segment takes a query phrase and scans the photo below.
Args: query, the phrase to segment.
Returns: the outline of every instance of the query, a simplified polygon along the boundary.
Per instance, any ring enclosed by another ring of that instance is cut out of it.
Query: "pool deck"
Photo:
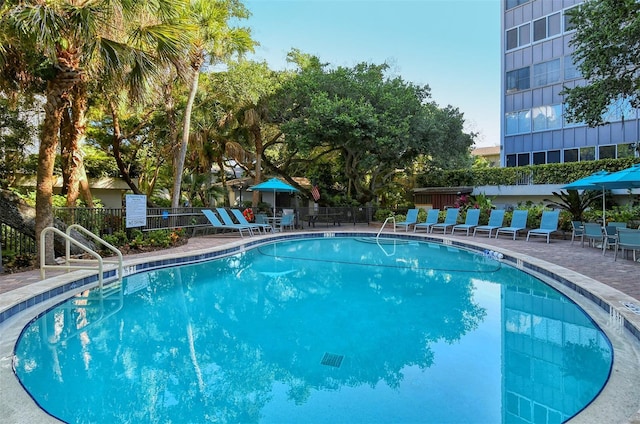
[[[613,251],[609,250],[603,255],[601,249],[586,246],[582,248],[579,241],[573,242],[559,238],[552,238],[549,244],[540,236],[525,242],[526,233],[513,240],[508,236],[502,236],[498,239],[487,237],[485,233],[474,238],[470,236],[433,233],[426,236],[435,239],[445,239],[445,243],[455,242],[478,245],[482,249],[494,249],[525,261],[567,279],[617,310],[613,315],[608,314],[599,306],[585,298],[583,303],[576,301],[592,316],[599,315],[600,325],[604,327],[617,353],[610,381],[601,394],[585,411],[569,421],[573,424],[600,422],[640,423],[640,395],[636,389],[640,384],[640,342],[634,338],[619,325],[610,326],[607,322],[622,317],[640,330],[640,263],[619,256],[616,262],[613,258]],[[11,350],[20,330],[29,321],[25,319],[10,319],[11,323],[0,334],[0,410],[5,410],[14,422],[49,423],[58,421],[45,415],[27,399],[10,371]],[[270,236],[260,236],[241,239],[237,233],[228,235],[207,235],[191,238],[186,245],[175,248],[124,256],[125,265],[142,263],[152,259],[179,257],[215,250]],[[15,301],[14,295],[37,288],[41,283],[39,269],[12,274],[0,274],[0,307]],[[374,234],[380,229],[372,225],[342,225],[303,230],[326,233],[337,232],[370,232]],[[85,275],[92,271],[76,271],[66,278],[63,271],[46,271],[47,283],[67,279],[78,273]],[[621,304],[624,302],[638,308],[637,312]],[[396,234],[405,234],[402,230]]]

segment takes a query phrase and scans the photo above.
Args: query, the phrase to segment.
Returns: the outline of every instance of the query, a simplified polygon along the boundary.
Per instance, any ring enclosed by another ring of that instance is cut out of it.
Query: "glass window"
[[[534,65],[533,76],[533,83],[534,87],[546,85],[554,83],[560,81],[560,59],[556,59],[551,61],[541,63]]]
[[[510,135],[522,133],[531,131],[531,126],[530,113],[529,109],[524,111],[512,112],[506,114],[506,135]]]
[[[567,128],[583,125],[585,124],[582,122],[572,122],[567,120],[566,117],[567,115],[565,111],[567,106],[565,105],[563,105],[563,125],[566,129]]]
[[[515,7],[525,3],[529,1],[530,0],[507,0],[506,3],[506,10],[508,10]]]
[[[568,149],[564,150],[564,162],[577,162],[578,160],[578,149]]]
[[[560,150],[552,150],[547,152],[547,163],[560,163]]]
[[[569,55],[564,57],[564,78],[565,80],[581,78],[581,74],[579,69],[576,63],[575,64],[572,57],[573,56]]]
[[[519,29],[516,28],[509,30],[507,32],[507,50],[513,49],[517,47],[518,47],[518,30]]]
[[[519,133],[518,128],[518,112],[513,112],[515,113],[507,113],[506,116],[506,127],[505,131],[507,135],[517,134]]]
[[[624,144],[619,144],[617,147],[617,157],[620,158],[624,158],[635,157],[636,143],[626,143]]]
[[[553,105],[549,106],[541,106],[532,109],[533,127],[534,132],[543,130],[561,128],[562,120],[562,105]]]
[[[529,153],[521,153],[517,155],[517,166],[526,166],[530,164],[530,157]]]
[[[561,13],[557,13],[552,15],[548,16],[547,21],[548,24],[547,37],[549,37],[560,34],[561,32]]]
[[[599,156],[597,157],[600,159],[615,159],[616,157],[616,146],[614,145],[608,145],[604,146],[599,146],[598,151]]]
[[[570,31],[575,29],[571,16],[567,13],[573,9],[566,9],[564,13],[564,31]]]
[[[580,150],[580,161],[588,161],[595,160],[595,147],[581,147]]]
[[[530,132],[531,130],[531,114],[530,110],[525,110],[527,111],[522,111],[518,112],[518,122],[519,132]]]
[[[635,110],[631,105],[628,99],[619,98],[615,101],[611,103],[603,115],[603,122],[609,122],[620,121],[624,117],[625,120],[635,118]]]
[[[509,154],[511,155],[506,155],[506,166],[509,167],[515,167],[516,165],[516,155],[514,154]]]
[[[545,152],[534,152],[533,155],[533,165],[536,165],[545,164],[546,162]]]
[[[530,74],[529,67],[524,67],[526,68],[522,68],[507,72],[506,77],[507,92],[510,92],[522,90],[530,88]]]
[[[533,29],[533,42],[538,41],[543,39],[546,38],[546,18],[542,18],[535,21],[534,20]]]

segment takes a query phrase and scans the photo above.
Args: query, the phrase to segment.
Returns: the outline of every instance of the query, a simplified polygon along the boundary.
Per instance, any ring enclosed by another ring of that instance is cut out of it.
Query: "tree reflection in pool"
[[[377,244],[365,240],[333,237],[294,240],[270,244],[209,262],[132,275],[100,296],[98,291],[84,292],[40,317],[24,330],[16,346],[15,370],[21,382],[43,409],[66,422],[429,422],[437,423],[562,422],[580,411],[597,395],[611,372],[612,348],[603,334],[578,306],[535,278],[492,259],[450,246],[401,240]]]

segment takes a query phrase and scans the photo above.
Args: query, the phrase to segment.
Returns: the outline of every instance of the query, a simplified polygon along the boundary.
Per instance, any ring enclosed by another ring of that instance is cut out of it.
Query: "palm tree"
[[[192,44],[192,49],[189,53],[190,61],[190,90],[184,115],[182,138],[179,149],[175,151],[174,164],[174,183],[172,197],[172,207],[177,208],[180,202],[180,193],[191,124],[191,117],[193,105],[198,89],[199,76],[201,68],[208,55],[211,65],[227,59],[235,54],[242,55],[248,51],[252,51],[255,43],[250,36],[250,30],[246,28],[233,28],[228,26],[228,21],[232,19],[245,19],[249,17],[249,13],[245,6],[238,0],[195,0],[191,2],[190,16],[195,21],[199,31]]]
[[[68,148],[75,151],[84,135],[87,98],[86,84],[92,78],[109,76],[115,80],[127,81],[133,93],[140,94],[146,86],[147,77],[156,73],[160,59],[179,58],[179,53],[186,50],[190,28],[181,18],[187,0],[171,2],[123,2],[100,0],[90,2],[71,0],[52,0],[47,2],[33,1],[19,1],[3,7],[0,25],[3,33],[19,34],[12,41],[18,49],[45,57],[46,76],[44,119],[41,131],[36,193],[36,239],[44,228],[53,224],[52,194],[54,161],[59,140],[63,115],[67,109],[75,105],[79,108],[71,113],[73,141]],[[39,252],[47,255],[47,262],[53,261],[53,242],[50,238],[43,246],[39,246]]]

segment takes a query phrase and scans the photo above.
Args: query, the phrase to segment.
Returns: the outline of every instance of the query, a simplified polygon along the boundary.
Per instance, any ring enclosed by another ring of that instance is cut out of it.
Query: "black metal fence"
[[[4,223],[0,223],[0,246],[5,259],[13,257],[17,255],[36,254],[36,243],[33,237],[28,236],[16,229]],[[0,273],[2,268],[0,264]]]
[[[54,215],[68,225],[73,224],[78,224],[99,235],[113,234],[118,231],[126,230],[126,212],[122,209],[96,208],[55,208]],[[293,210],[296,215],[296,228],[314,227],[319,224],[334,225],[365,223],[371,222],[374,210],[372,208],[362,207],[306,207]],[[178,208],[147,208],[146,226],[137,228],[143,231],[150,231],[162,229],[173,229],[180,228],[188,231],[211,226],[202,212],[203,208],[191,207],[182,207]]]
[[[126,210],[118,208],[54,208],[54,217],[62,221],[67,225],[78,224],[99,236],[110,235],[120,231],[126,231]],[[304,207],[294,210],[296,217],[295,223],[297,228],[307,228],[319,226],[335,226],[371,222],[375,209],[364,207]],[[187,207],[178,208],[147,208],[146,226],[137,228],[143,231],[149,231],[165,229],[184,229],[188,235],[192,235],[198,229],[211,228],[208,220],[202,213],[203,208]],[[5,257],[36,253],[36,241],[32,238],[5,224],[0,224],[0,245]]]

